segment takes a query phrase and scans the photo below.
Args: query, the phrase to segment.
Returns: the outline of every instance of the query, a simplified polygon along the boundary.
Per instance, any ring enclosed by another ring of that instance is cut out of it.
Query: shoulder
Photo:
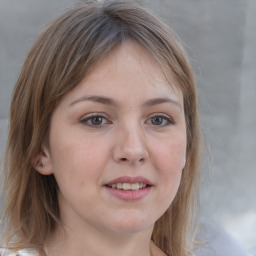
[[[227,232],[220,228],[215,228],[211,226],[205,226],[199,230],[199,240],[203,242],[203,245],[202,245],[194,251],[194,255],[197,256],[224,256],[228,255],[237,256],[251,256],[247,250],[237,241],[227,233]]]
[[[156,256],[167,256],[160,248],[155,245],[153,241],[151,241],[150,248],[151,255]]]
[[[4,248],[0,248],[0,256],[40,256],[38,252],[36,250],[30,249],[23,249],[15,252]]]

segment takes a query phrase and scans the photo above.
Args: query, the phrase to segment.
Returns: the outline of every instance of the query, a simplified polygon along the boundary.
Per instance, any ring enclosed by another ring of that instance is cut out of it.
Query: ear
[[[40,174],[45,175],[49,175],[53,174],[53,170],[51,161],[49,149],[44,146],[43,146],[41,151],[36,157],[33,161],[33,166]]]

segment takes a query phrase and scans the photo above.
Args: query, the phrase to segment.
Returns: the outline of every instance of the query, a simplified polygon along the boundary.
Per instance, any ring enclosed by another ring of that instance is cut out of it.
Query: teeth
[[[122,187],[124,191],[125,190],[130,190],[131,188],[131,184],[127,183],[123,183]]]
[[[122,189],[123,187],[121,183],[118,183],[117,186],[118,189]]]
[[[142,183],[116,183],[118,184],[113,184],[109,187],[116,189],[115,188],[119,189],[128,190],[138,190],[146,187],[146,184]]]
[[[138,190],[139,188],[139,183],[134,183],[136,184],[132,184],[130,185],[132,190]]]
[[[143,183],[139,183],[140,188],[145,188],[146,186],[147,185]]]

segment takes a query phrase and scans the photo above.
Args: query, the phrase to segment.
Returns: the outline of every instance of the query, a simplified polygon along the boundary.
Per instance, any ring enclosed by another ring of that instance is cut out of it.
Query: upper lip
[[[132,177],[130,176],[121,176],[123,177],[119,177],[110,181],[105,184],[106,185],[110,185],[120,183],[131,183],[129,184],[136,183],[141,183],[149,185],[152,185],[152,182],[149,180],[141,176]]]

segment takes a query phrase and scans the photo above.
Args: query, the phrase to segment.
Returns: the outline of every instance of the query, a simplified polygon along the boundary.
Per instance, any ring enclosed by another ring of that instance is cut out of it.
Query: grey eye
[[[89,120],[87,121],[90,121],[90,124],[93,125],[97,126],[102,124],[103,122],[103,118],[99,116],[95,116],[97,117],[93,117]]]
[[[169,117],[161,115],[156,115],[152,117],[146,122],[154,126],[157,126],[162,127],[167,126],[171,124],[174,124],[173,120]]]
[[[156,116],[156,117],[151,118],[151,123],[154,125],[162,125],[165,120],[163,117]]]
[[[93,116],[89,116],[85,118],[80,121],[82,124],[90,127],[99,128],[105,125],[106,124],[110,123],[109,122],[104,116],[98,115],[91,115]]]

